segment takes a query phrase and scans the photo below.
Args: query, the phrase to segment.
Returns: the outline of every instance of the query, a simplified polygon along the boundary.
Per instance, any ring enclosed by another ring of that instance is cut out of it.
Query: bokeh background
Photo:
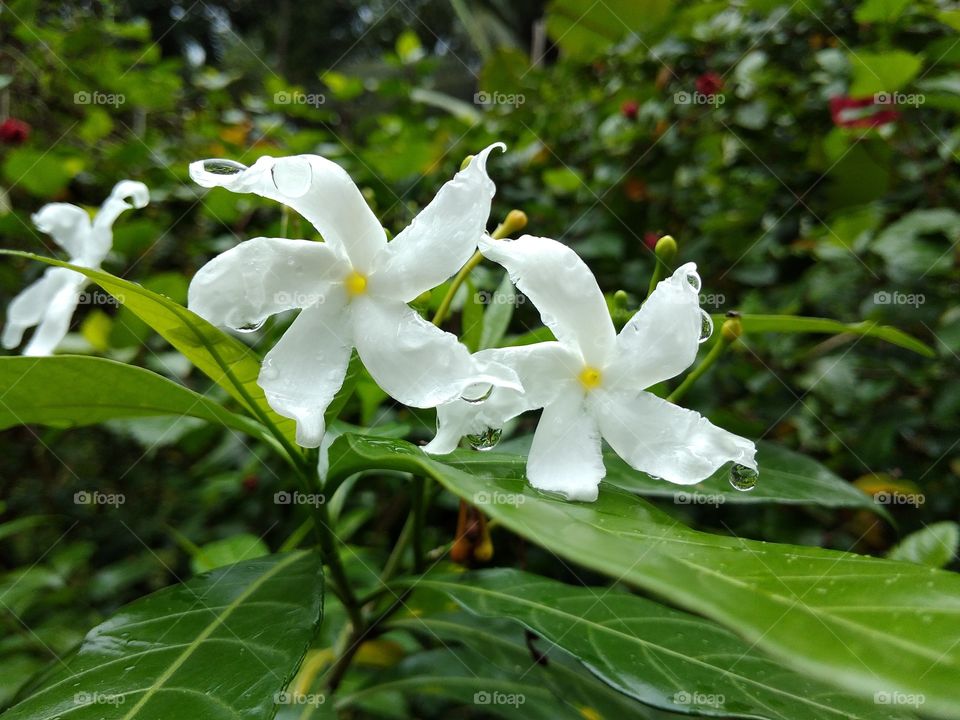
[[[634,309],[647,291],[656,239],[669,232],[703,276],[703,303],[710,312],[785,313],[896,325],[936,348],[933,360],[860,336],[748,335],[685,397],[685,403],[740,434],[802,450],[867,492],[888,490],[922,496],[923,503],[888,508],[896,522],[877,525],[856,513],[770,507],[725,510],[722,521],[708,508],[681,508],[721,533],[882,553],[903,533],[958,515],[960,463],[960,275],[957,149],[960,144],[960,10],[937,0],[674,2],[667,0],[476,0],[360,0],[340,2],[45,2],[8,0],[0,8],[0,235],[4,247],[56,254],[52,241],[31,229],[30,214],[50,200],[96,207],[120,178],[143,180],[151,189],[151,206],[120,218],[106,269],[184,302],[190,276],[214,254],[256,235],[314,238],[310,225],[257,197],[200,191],[187,176],[189,161],[217,156],[250,163],[263,154],[322,153],[348,169],[389,231],[400,231],[468,155],[497,140],[510,148],[489,163],[498,188],[490,227],[514,207],[527,212],[530,232],[567,242],[589,262],[606,293],[625,290]],[[269,500],[287,481],[266,449],[202,423],[150,419],[68,431],[19,426],[0,433],[0,706],[29,678],[121,603],[216,563],[217,553],[276,550],[295,533],[301,518]],[[206,391],[204,379],[128,311],[92,297],[80,310],[66,348],[140,364]],[[371,483],[348,514],[356,542],[386,551],[405,510]],[[361,382],[344,415],[354,423],[384,425],[424,440],[432,419],[389,405],[371,384]],[[38,265],[8,258],[0,262],[0,306],[42,271]],[[78,505],[75,492],[123,492],[123,506]],[[538,324],[534,309],[520,305],[510,330],[518,334]],[[283,328],[283,320],[248,338],[268,349]],[[493,290],[500,278],[491,268],[477,275],[477,290]],[[447,518],[451,534],[457,515],[451,502]]]

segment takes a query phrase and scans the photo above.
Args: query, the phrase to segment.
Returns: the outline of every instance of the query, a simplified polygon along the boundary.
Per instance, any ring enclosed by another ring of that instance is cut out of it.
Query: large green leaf
[[[257,383],[261,363],[250,348],[184,307],[164,296],[150,291],[139,285],[102,271],[76,266],[50,258],[18,251],[0,250],[0,254],[18,256],[73,270],[82,273],[109,293],[151,327],[207,375],[250,411],[278,427],[287,439],[293,442],[295,437],[295,421],[276,414],[269,406],[262,390]]]
[[[159,416],[194,417],[222,424],[258,437],[266,437],[266,431],[257,423],[245,417],[228,411],[207,398],[151,371],[102,358],[63,355],[50,357],[28,357],[12,356],[0,358],[0,429],[31,423],[63,427],[96,424],[110,419]]]
[[[30,696],[2,715],[3,720],[51,720],[65,716],[73,720],[156,720],[160,718],[201,718],[205,720],[266,719],[273,717],[276,693],[282,691],[300,663],[319,622],[322,600],[322,568],[316,553],[293,553],[247,560],[160,591],[132,603],[103,624],[90,631],[78,651],[57,665]]]
[[[647,704],[677,712],[692,712],[710,716],[771,718],[779,720],[818,720],[830,718],[892,718],[888,708],[858,697],[837,692],[834,687],[786,670],[728,631],[703,618],[677,611],[643,598],[609,588],[573,587],[553,580],[511,569],[496,569],[457,576],[440,574],[415,581],[415,587],[441,591],[470,611],[484,617],[511,618],[544,638],[546,646],[559,646],[616,689]]]
[[[850,50],[848,54],[852,72],[852,81],[849,94],[856,97],[868,96],[885,92],[889,93],[903,88],[917,75],[923,64],[923,57],[901,50],[894,50],[878,53],[860,50]]]
[[[935,352],[931,347],[896,328],[868,321],[857,323],[844,323],[833,319],[780,315],[756,315],[746,314],[740,316],[744,334],[771,332],[782,333],[838,334],[851,333],[879,339],[928,357],[935,357]],[[714,324],[718,327],[725,321],[726,315],[713,315]]]
[[[669,498],[678,504],[705,505],[772,503],[870,509],[886,516],[885,509],[868,496],[811,458],[767,442],[759,442],[757,456],[760,474],[756,487],[747,493],[734,489],[729,482],[729,469],[725,466],[699,484],[691,486],[678,486],[635,470],[612,451],[604,452],[604,462],[607,469],[606,481],[630,492],[649,497]],[[469,471],[473,474],[523,478],[526,456],[532,437],[526,436],[514,439],[504,445],[505,452],[486,452],[458,451],[443,458],[443,462]]]
[[[431,476],[459,497],[483,504],[481,509],[504,526],[568,560],[645,589],[691,611],[713,619],[793,668],[860,693],[889,693],[898,698],[925,697],[924,712],[952,718],[960,708],[955,684],[960,667],[960,643],[956,642],[956,621],[960,610],[960,576],[920,566],[812,547],[772,544],[690,530],[639,497],[603,483],[597,503],[567,502],[535,491],[519,478],[475,475],[431,459],[415,446],[400,441],[347,435],[331,447],[332,484],[362,469],[389,469]]]
[[[960,526],[956,523],[949,520],[932,524],[907,536],[888,553],[888,558],[921,564],[933,567],[943,567],[949,564],[955,558],[960,542]]]

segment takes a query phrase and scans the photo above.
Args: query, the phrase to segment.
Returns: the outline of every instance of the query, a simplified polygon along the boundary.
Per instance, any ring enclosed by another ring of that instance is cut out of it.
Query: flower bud
[[[474,157],[474,155],[468,155],[463,161],[460,166],[460,170],[463,170],[467,168]]]
[[[739,338],[743,334],[742,323],[739,317],[730,317],[724,321],[721,327],[721,337],[727,342],[733,342]]]
[[[655,248],[655,253],[658,259],[667,266],[671,265],[676,257],[678,249],[677,243],[672,236],[667,235],[660,238],[657,242]]]
[[[528,220],[527,216],[523,211],[516,209],[512,209],[507,215],[503,221],[498,226],[492,235],[493,239],[502,239],[510,236],[526,227]]]

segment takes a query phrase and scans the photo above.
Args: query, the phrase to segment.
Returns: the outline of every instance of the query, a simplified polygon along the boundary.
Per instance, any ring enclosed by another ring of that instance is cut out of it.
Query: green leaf
[[[62,191],[82,168],[82,162],[74,159],[58,157],[47,150],[41,151],[26,147],[11,150],[3,163],[3,174],[10,186],[7,190],[20,186],[37,197],[46,198],[56,195]]]
[[[479,346],[479,350],[497,347],[505,335],[510,324],[518,297],[508,274],[505,273],[501,283],[489,298],[483,320],[483,326]]]
[[[465,284],[466,296],[461,315],[461,340],[473,353],[479,349],[485,321],[483,299],[473,283],[468,279]]]
[[[316,553],[293,553],[260,558],[220,569],[137,600],[88,633],[78,652],[57,664],[31,695],[1,716],[6,720],[69,717],[73,720],[153,720],[157,718],[205,718],[211,720],[273,717],[275,694],[281,691],[295,672],[319,623],[323,590],[321,564]]]
[[[922,57],[900,50],[893,50],[881,53],[875,53],[858,50],[849,52],[852,74],[852,84],[849,92],[851,96],[858,97],[869,96],[883,92],[893,92],[906,86],[917,74],[922,66]]]
[[[150,291],[136,284],[102,271],[76,266],[54,259],[18,251],[0,250],[0,254],[24,257],[58,267],[65,267],[81,273],[107,291],[149,325],[212,380],[223,388],[251,413],[277,427],[290,443],[295,442],[295,424],[293,420],[280,416],[269,407],[263,392],[257,383],[261,362],[248,347],[189,310],[166,297]]]
[[[942,275],[948,273],[954,265],[951,249],[960,239],[960,213],[946,208],[914,210],[888,226],[872,243],[871,249],[884,258],[890,277],[898,282],[914,283],[931,275]]]
[[[956,556],[960,539],[960,527],[957,523],[950,521],[942,521],[928,526],[905,537],[900,543],[890,550],[887,556],[889,559],[915,563],[936,568],[942,568],[949,564]]]
[[[855,20],[860,23],[894,22],[910,4],[910,0],[864,0],[857,8],[854,14]]]
[[[485,618],[511,618],[543,638],[545,647],[557,645],[615,689],[648,705],[671,711],[725,717],[761,717],[782,720],[819,720],[827,718],[892,718],[888,708],[854,696],[840,694],[834,687],[786,670],[725,629],[699,617],[671,609],[641,597],[603,587],[575,587],[512,569],[497,569],[456,576],[428,576],[410,581],[417,586],[445,593],[469,611]]]
[[[266,437],[266,431],[256,422],[226,410],[216,403],[199,394],[148,370],[106,359],[92,357],[63,355],[48,357],[32,357],[10,356],[0,358],[0,429],[33,423],[58,427],[72,427],[100,423],[110,419],[166,416],[202,418],[258,437]]]
[[[881,325],[875,322],[865,321],[858,323],[845,323],[831,319],[793,316],[787,315],[757,315],[745,314],[740,316],[744,334],[769,332],[784,333],[835,334],[851,333],[878,339],[928,357],[935,357],[935,352],[931,347],[896,328]],[[727,316],[718,314],[713,316],[715,326],[720,327]]]
[[[632,34],[648,34],[661,26],[671,11],[673,4],[672,0],[607,0],[587,5],[577,0],[553,0],[547,9],[546,26],[549,35],[567,55],[578,60],[591,60],[611,46]]]
[[[677,504],[708,505],[774,503],[843,508],[863,508],[886,515],[886,511],[870,497],[813,459],[773,444],[761,441],[757,443],[757,458],[760,474],[757,486],[749,492],[738,491],[729,484],[729,466],[724,466],[709,478],[693,486],[677,486],[634,469],[612,451],[604,452],[604,463],[607,469],[606,482],[638,495],[671,499]],[[522,478],[532,436],[524,436],[504,444],[503,449],[509,452],[484,452],[458,451],[441,459],[446,463],[477,475],[501,476]]]
[[[266,544],[257,536],[247,533],[240,533],[230,537],[208,543],[202,546],[199,553],[191,559],[191,568],[196,573],[201,573],[255,558],[266,556],[270,551]]]
[[[520,478],[478,476],[431,459],[417,447],[399,441],[347,435],[330,447],[331,484],[366,469],[388,469],[431,476],[459,497],[483,506],[482,510],[505,527],[565,559],[647,590],[685,609],[711,618],[796,670],[862,694],[894,692],[925,696],[924,713],[952,716],[956,709],[955,681],[960,668],[960,643],[955,642],[956,617],[960,610],[960,575],[918,566],[813,547],[774,544],[699,532],[686,527],[641,499],[604,482],[597,503],[569,503],[536,491]]]

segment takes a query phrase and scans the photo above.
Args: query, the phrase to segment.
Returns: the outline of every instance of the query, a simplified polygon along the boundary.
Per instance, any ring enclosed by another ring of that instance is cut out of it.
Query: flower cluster
[[[755,470],[753,443],[712,425],[700,415],[667,402],[647,389],[688,369],[713,326],[699,306],[700,280],[693,263],[685,264],[657,286],[641,308],[617,334],[598,284],[586,264],[569,248],[549,238],[495,239],[485,233],[495,187],[487,173],[487,161],[496,143],[477,154],[438,193],[408,227],[391,240],[346,172],[330,160],[314,155],[260,159],[250,167],[228,160],[203,160],[190,165],[190,175],[199,185],[264,196],[294,209],[314,226],[324,241],[260,237],[247,240],[209,261],[192,279],[187,297],[190,309],[215,324],[243,332],[259,328],[269,316],[293,309],[300,313],[263,361],[258,382],[273,410],[296,421],[298,444],[308,447],[326,446],[325,412],[342,385],[353,350],[382,389],[401,404],[438,410],[438,431],[424,451],[441,455],[455,450],[462,437],[496,438],[503,424],[525,412],[543,409],[526,464],[531,485],[581,501],[595,500],[604,471],[602,438],[632,467],[677,484],[698,483],[728,461]],[[456,336],[423,319],[408,303],[456,274],[477,251],[506,268],[513,283],[535,304],[556,341],[470,353]],[[64,335],[85,277],[56,267],[11,303],[3,339],[7,348],[18,344],[26,327],[41,323],[26,353],[49,353]],[[52,235],[78,265],[97,268],[110,248],[110,226],[122,209],[147,203],[144,186],[126,181],[118,185],[92,224],[83,209],[61,204],[46,206],[34,218],[38,227]]]

